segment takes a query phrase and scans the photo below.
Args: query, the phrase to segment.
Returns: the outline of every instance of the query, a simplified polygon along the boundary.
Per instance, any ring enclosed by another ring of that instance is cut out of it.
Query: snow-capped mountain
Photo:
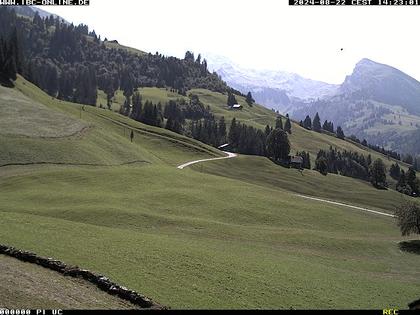
[[[210,71],[216,71],[228,84],[244,93],[251,91],[256,101],[268,107],[284,112],[290,110],[291,102],[306,102],[333,95],[338,91],[339,86],[309,79],[307,79],[296,74],[282,71],[264,70],[247,69],[236,64],[224,57],[208,54],[206,57]]]

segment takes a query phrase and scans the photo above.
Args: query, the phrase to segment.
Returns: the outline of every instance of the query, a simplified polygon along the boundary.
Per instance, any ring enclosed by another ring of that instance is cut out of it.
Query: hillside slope
[[[366,138],[368,142],[406,153],[416,154],[420,152],[418,145],[407,146],[405,142],[411,140],[420,126],[420,108],[419,104],[420,94],[420,82],[395,68],[366,59],[362,59],[355,67],[353,73],[347,77],[335,95],[313,102],[304,104],[301,108],[295,107],[292,113],[296,119],[304,119],[306,115],[314,116],[318,111],[322,119],[332,120],[337,125],[341,125],[347,134],[354,134],[361,139]]]
[[[14,309],[18,304],[21,308],[28,309],[32,308],[63,309],[73,308],[88,309],[134,309],[134,305],[119,298],[111,296],[83,280],[64,277],[56,272],[39,266],[23,262],[11,257],[0,255],[0,266],[2,271],[0,274],[0,308]]]
[[[0,237],[3,243],[49,256],[105,274],[114,280],[173,308],[380,308],[384,306],[405,308],[408,302],[417,298],[420,286],[418,274],[419,256],[399,251],[397,243],[401,238],[394,219],[303,199],[292,195],[297,186],[307,190],[323,177],[316,172],[310,172],[311,181],[301,184],[301,174],[287,170],[289,181],[274,180],[287,172],[268,163],[268,159],[247,157],[218,161],[184,170],[176,169],[176,165],[192,160],[221,155],[218,150],[166,130],[144,125],[112,112],[87,106],[83,112],[80,105],[62,102],[52,98],[20,78],[16,86],[27,98],[51,111],[64,114],[89,126],[89,130],[79,138],[65,137],[60,140],[7,134],[0,137],[3,149],[0,158],[2,166],[17,161],[30,165],[12,165],[0,167]],[[356,194],[374,194],[374,189],[357,181],[337,176],[329,186],[330,194],[339,195],[343,187],[360,187]],[[261,121],[252,121],[256,125],[275,118],[256,105],[250,111],[259,111]],[[379,202],[370,204],[354,195],[354,203],[377,207],[386,211],[391,210]],[[129,129],[136,131],[133,143],[128,140]],[[253,118],[248,110],[244,110],[240,119]],[[223,96],[198,90],[210,98]],[[35,165],[44,160],[52,165]],[[325,135],[318,135],[320,144]],[[345,198],[352,197],[349,191]]]

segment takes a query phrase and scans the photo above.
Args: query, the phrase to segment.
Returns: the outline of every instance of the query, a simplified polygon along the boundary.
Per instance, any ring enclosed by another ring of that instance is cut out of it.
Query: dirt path
[[[224,157],[213,158],[197,160],[188,162],[178,166],[177,168],[179,169],[183,169],[191,165],[203,162],[218,160],[225,159],[233,158],[237,156],[237,154],[223,151],[223,152],[228,155]]]
[[[373,213],[380,215],[391,217],[395,217],[394,215],[369,209],[361,207],[351,205],[338,202],[334,201],[327,200],[319,198],[309,196],[298,194],[293,194],[296,196],[307,199],[322,202],[337,205],[355,209]]]
[[[394,215],[369,209],[367,208],[355,206],[339,202],[309,196],[300,194],[293,194],[293,195],[298,197],[307,199],[336,205],[346,207],[363,211],[373,213],[379,215],[391,217],[395,217]],[[223,157],[198,160],[191,161],[178,166],[177,168],[180,169],[184,169],[184,168],[194,164],[204,162],[217,160],[233,158],[237,157],[237,154],[224,151],[223,152],[228,155],[224,157]]]

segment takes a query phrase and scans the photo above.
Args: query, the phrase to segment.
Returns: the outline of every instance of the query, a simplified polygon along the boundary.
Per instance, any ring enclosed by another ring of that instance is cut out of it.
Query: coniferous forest
[[[13,39],[13,45],[7,45],[6,56],[13,54],[16,67],[16,71],[51,95],[60,99],[87,104],[96,105],[97,89],[104,90],[110,100],[113,96],[116,90],[121,89],[126,97],[131,97],[135,88],[140,87],[170,87],[185,95],[186,91],[192,88],[203,88],[224,93],[229,92],[241,94],[227,86],[216,73],[210,73],[207,68],[207,62],[199,55],[196,59],[193,53],[187,52],[184,59],[164,56],[158,53],[136,53],[123,49],[111,48],[99,37],[85,25],[81,24],[77,26],[65,22],[52,16],[43,19],[37,13],[33,19],[22,17],[18,17],[13,10],[4,7],[0,9],[0,36],[3,42],[7,39]],[[5,54],[3,43],[2,54]]]
[[[63,100],[96,106],[98,88],[106,93],[108,109],[117,90],[122,90],[125,99],[119,113],[146,124],[164,128],[193,138],[216,147],[228,143],[232,151],[244,154],[266,156],[278,162],[287,160],[291,149],[287,134],[292,134],[291,119],[287,116],[284,125],[281,116],[278,117],[274,128],[269,126],[263,131],[241,123],[234,118],[228,126],[223,116],[218,120],[200,101],[197,95],[189,94],[189,100],[182,99],[172,100],[165,104],[154,104],[148,100],[144,102],[137,88],[144,87],[168,88],[187,97],[187,91],[194,88],[202,88],[226,94],[228,107],[237,104],[235,94],[245,96],[237,90],[231,88],[215,73],[210,73],[207,68],[207,61],[188,51],[183,59],[156,54],[129,51],[128,49],[111,47],[84,24],[76,26],[53,16],[42,18],[36,13],[33,18],[17,16],[14,10],[3,7],[0,10],[0,81],[11,85],[19,73],[52,96]],[[333,173],[365,180],[370,180],[377,188],[387,187],[385,171],[380,163],[353,152],[340,152],[331,148],[329,151],[319,151],[314,168],[324,174]],[[347,138],[339,125],[335,130],[333,122],[325,120],[323,124],[317,112],[313,119],[308,115],[299,125],[309,130],[334,134],[341,139]],[[413,176],[402,171],[394,178],[399,181],[396,190],[409,195],[418,195],[418,184]],[[403,159],[398,153],[368,144],[366,140],[362,141],[351,135],[348,139],[399,160]],[[311,169],[309,152],[296,152],[303,160],[302,168]],[[418,169],[417,160],[407,155],[402,161],[413,165],[414,170]],[[250,92],[246,95],[246,101],[250,107],[255,101]],[[377,178],[371,175],[377,170]]]

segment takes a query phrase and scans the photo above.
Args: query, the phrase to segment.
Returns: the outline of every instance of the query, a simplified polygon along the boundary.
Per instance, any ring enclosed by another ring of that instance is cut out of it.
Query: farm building
[[[290,157],[289,165],[294,168],[301,169],[302,169],[303,163],[303,158],[300,156],[290,156],[289,159]]]
[[[235,105],[231,106],[231,109],[236,110],[241,110],[242,109],[242,105],[238,104],[233,104]]]

